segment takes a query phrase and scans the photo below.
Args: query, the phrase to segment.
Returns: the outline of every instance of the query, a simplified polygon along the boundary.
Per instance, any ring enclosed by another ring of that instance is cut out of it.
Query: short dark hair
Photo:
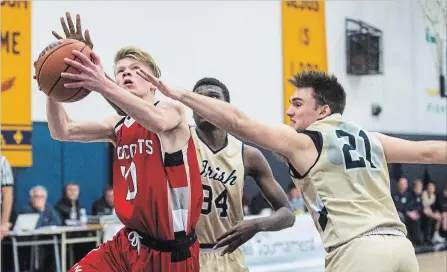
[[[297,88],[312,88],[314,91],[314,97],[316,100],[317,104],[321,106],[326,105],[330,107],[332,113],[338,113],[342,114],[344,111],[346,103],[346,94],[344,89],[338,81],[334,75],[330,75],[326,73],[321,71],[312,70],[302,72],[295,75],[288,81]]]
[[[200,79],[195,85],[193,89],[194,93],[198,87],[205,85],[211,85],[216,86],[222,89],[223,94],[226,102],[230,103],[230,97],[229,92],[225,84],[222,83],[222,82],[215,78],[210,77],[207,77]]]

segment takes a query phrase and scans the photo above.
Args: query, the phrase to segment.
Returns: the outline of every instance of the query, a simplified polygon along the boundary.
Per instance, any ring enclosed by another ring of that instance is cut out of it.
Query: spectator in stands
[[[302,198],[301,193],[296,187],[294,183],[292,181],[289,185],[288,192],[288,199],[293,212],[296,214],[299,214],[304,213],[305,209],[304,199]]]
[[[78,198],[80,193],[80,189],[78,184],[70,183],[65,185],[64,195],[60,201],[56,205],[56,209],[65,225],[72,220],[74,221],[79,220],[80,216],[80,211],[81,207]]]
[[[422,245],[423,241],[423,233],[421,227],[421,219],[424,210],[422,198],[423,186],[423,182],[420,180],[416,180],[413,185],[413,190],[409,197],[406,215],[407,215],[408,219],[406,219],[408,231],[409,236],[411,241],[416,245]],[[415,214],[416,216],[411,215]]]
[[[421,223],[420,219],[421,216],[416,209],[415,210],[416,205],[412,205],[411,195],[408,191],[408,180],[402,176],[398,181],[397,191],[393,198],[400,218],[402,222],[404,222],[408,230],[408,234],[409,238],[414,244],[419,245],[422,243],[420,236]]]
[[[40,228],[46,226],[57,226],[61,225],[61,221],[57,213],[54,208],[47,204],[47,198],[48,194],[46,189],[42,186],[38,185],[32,188],[29,192],[30,199],[29,200],[29,205],[24,208],[20,211],[20,214],[35,213],[41,214],[35,228]],[[39,265],[40,263],[43,271],[55,271],[54,263],[54,259],[53,246],[49,245],[39,246],[39,255],[38,253],[39,261]]]
[[[444,234],[440,236],[445,236],[443,237],[447,238],[447,187],[446,185],[442,191],[442,192],[437,200],[437,207],[438,207],[441,214],[442,223],[441,224],[441,229],[443,233]]]
[[[114,210],[114,198],[113,189],[109,186],[107,187],[106,187],[104,191],[104,195],[99,199],[95,201],[92,207],[92,211],[93,215],[109,215],[113,214]]]
[[[439,232],[441,224],[442,219],[440,213],[435,205],[436,201],[436,185],[432,182],[427,184],[427,189],[422,193],[422,197],[424,208],[424,214],[426,218],[425,230],[426,232],[426,240],[436,244],[437,243],[444,243],[445,239],[440,236]],[[434,228],[434,233],[432,236],[433,230]]]
[[[39,228],[45,226],[57,226],[61,225],[61,221],[59,216],[55,210],[50,206],[46,204],[47,198],[47,190],[43,186],[37,185],[32,188],[29,193],[30,197],[29,201],[29,205],[22,209],[21,214],[32,213],[39,213],[40,215],[39,219],[35,228]]]
[[[1,214],[0,231],[0,239],[1,241],[5,235],[6,237],[8,233],[11,226],[10,218],[12,210],[13,202],[13,190],[14,180],[13,176],[12,169],[7,159],[2,155],[0,155],[0,185],[1,183],[0,200],[1,209],[0,214]]]
[[[408,180],[403,177],[398,180],[397,192],[393,195],[393,199],[399,215],[401,221],[405,223],[406,213],[408,204],[409,196],[407,189],[408,189]]]

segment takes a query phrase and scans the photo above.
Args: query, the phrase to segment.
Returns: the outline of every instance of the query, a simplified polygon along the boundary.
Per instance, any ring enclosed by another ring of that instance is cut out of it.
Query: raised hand
[[[61,24],[65,34],[66,38],[78,40],[83,42],[88,46],[93,49],[93,44],[90,37],[89,30],[87,29],[86,28],[84,36],[82,35],[82,31],[80,15],[78,13],[76,16],[76,29],[75,27],[72,20],[71,16],[69,12],[66,12],[66,16],[67,22],[66,24],[64,17],[60,17]],[[59,35],[56,31],[53,30],[52,33],[58,40],[63,39],[63,37]],[[68,23],[68,28],[67,26]]]
[[[182,96],[182,95],[185,91],[184,89],[169,86],[162,81],[151,74],[144,71],[144,70],[141,69],[137,71],[138,75],[147,81],[151,83],[161,92],[166,96],[171,98],[175,100],[180,100]]]
[[[66,72],[61,73],[61,77],[68,79],[74,80],[75,82],[68,83],[64,84],[64,87],[69,88],[79,88],[83,87],[91,91],[96,91],[100,93],[110,81],[105,75],[103,68],[100,61],[99,57],[93,52],[91,54],[92,61],[86,56],[82,53],[78,51],[74,50],[73,55],[79,59],[81,63],[65,57],[64,61],[66,64],[74,68],[80,72],[79,74],[66,73]]]

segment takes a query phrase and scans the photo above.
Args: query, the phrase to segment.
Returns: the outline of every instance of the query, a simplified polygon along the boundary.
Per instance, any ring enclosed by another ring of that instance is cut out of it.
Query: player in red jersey
[[[115,57],[115,76],[116,84],[106,77],[97,54],[92,53],[92,61],[76,50],[72,53],[83,62],[81,63],[65,58],[66,64],[78,69],[79,74],[61,73],[62,77],[75,81],[64,85],[68,88],[85,88],[99,93],[126,113],[125,117],[116,115],[101,121],[75,121],[71,120],[60,103],[47,98],[47,117],[51,136],[57,140],[82,142],[109,141],[115,145],[115,159],[113,167],[113,182],[116,213],[125,227],[112,239],[91,252],[73,267],[70,271],[195,271],[199,271],[199,248],[194,229],[199,218],[203,199],[200,173],[194,145],[182,106],[171,100],[163,100],[156,103],[154,99],[156,88],[139,76],[142,70],[159,78],[160,70],[149,54],[135,47],[124,47],[118,51]],[[67,37],[83,40],[79,17],[78,15],[76,32],[70,17],[67,12],[68,29],[62,17],[62,24]]]

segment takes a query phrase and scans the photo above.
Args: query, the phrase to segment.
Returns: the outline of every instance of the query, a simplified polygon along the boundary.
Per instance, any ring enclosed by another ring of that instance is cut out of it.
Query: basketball
[[[84,43],[80,41],[72,39],[62,39],[48,45],[39,56],[35,66],[35,73],[39,87],[46,95],[59,102],[64,102],[66,103],[79,101],[87,96],[91,92],[84,88],[72,89],[63,87],[65,83],[74,82],[69,79],[62,78],[60,73],[65,72],[77,74],[79,72],[65,63],[63,58],[70,58],[80,62],[72,53],[73,50],[77,50],[81,52],[85,55],[90,58],[91,49]]]

